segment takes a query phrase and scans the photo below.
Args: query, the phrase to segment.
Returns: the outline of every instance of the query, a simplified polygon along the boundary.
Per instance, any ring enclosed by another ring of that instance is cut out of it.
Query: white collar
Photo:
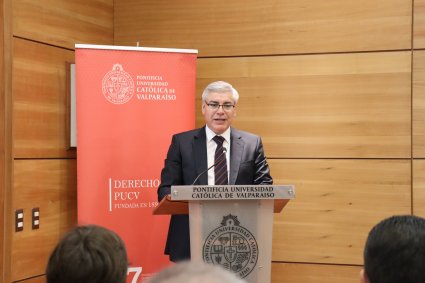
[[[218,134],[215,134],[207,125],[205,126],[207,142],[209,142]],[[230,138],[231,128],[229,127],[225,132],[219,135],[220,136],[222,136],[225,140],[226,141],[230,144]]]

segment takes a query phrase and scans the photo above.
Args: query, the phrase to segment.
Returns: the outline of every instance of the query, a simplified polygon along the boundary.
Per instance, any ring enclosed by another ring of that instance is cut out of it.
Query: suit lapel
[[[237,173],[238,173],[241,162],[244,147],[245,143],[241,137],[236,129],[232,128],[231,129],[231,140],[230,161],[230,171],[229,184],[234,186],[237,178]]]
[[[193,146],[195,170],[196,170],[196,177],[208,168],[207,159],[206,136],[205,127],[203,127],[199,129],[199,131],[194,136]],[[198,179],[197,183],[203,185],[207,185],[208,183],[208,175],[209,174],[205,173]]]

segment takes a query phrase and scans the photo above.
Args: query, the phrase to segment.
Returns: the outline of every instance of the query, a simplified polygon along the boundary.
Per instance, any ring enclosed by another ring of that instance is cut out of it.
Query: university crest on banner
[[[102,90],[103,94],[108,101],[114,104],[122,104],[128,102],[132,98],[134,91],[134,83],[132,77],[128,73],[124,71],[122,66],[119,64],[114,64],[111,71],[110,71],[103,77],[102,84]]]
[[[113,230],[122,237],[126,245],[130,264],[128,282],[142,282],[170,263],[168,257],[163,254],[169,221],[168,216],[153,216],[152,211],[157,205],[157,188],[160,182],[160,174],[171,137],[175,133],[195,128],[195,106],[196,50],[142,48],[89,45],[76,45],[77,147],[78,179],[78,224],[98,224]]]

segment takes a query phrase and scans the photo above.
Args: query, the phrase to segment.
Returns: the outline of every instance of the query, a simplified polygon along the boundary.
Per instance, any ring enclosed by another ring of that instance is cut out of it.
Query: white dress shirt
[[[213,139],[216,135],[213,131],[206,126],[205,129],[206,129],[207,153],[207,160],[208,168],[214,164],[215,156],[215,152],[217,145],[215,141]],[[222,134],[218,136],[222,136],[225,139],[223,143],[223,147],[226,148],[226,156],[228,175],[228,179],[230,176],[230,131],[231,133],[230,127]],[[208,172],[208,185],[214,185],[215,181],[214,168],[211,168]]]

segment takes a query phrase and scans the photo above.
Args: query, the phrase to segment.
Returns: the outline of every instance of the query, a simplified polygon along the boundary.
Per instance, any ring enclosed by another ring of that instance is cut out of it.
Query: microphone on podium
[[[218,162],[216,163],[215,163],[209,167],[205,170],[200,173],[195,179],[192,184],[192,186],[195,185],[195,184],[200,177],[207,172],[212,168],[216,166]],[[226,154],[227,152],[227,148],[225,147],[223,147],[223,154]]]

